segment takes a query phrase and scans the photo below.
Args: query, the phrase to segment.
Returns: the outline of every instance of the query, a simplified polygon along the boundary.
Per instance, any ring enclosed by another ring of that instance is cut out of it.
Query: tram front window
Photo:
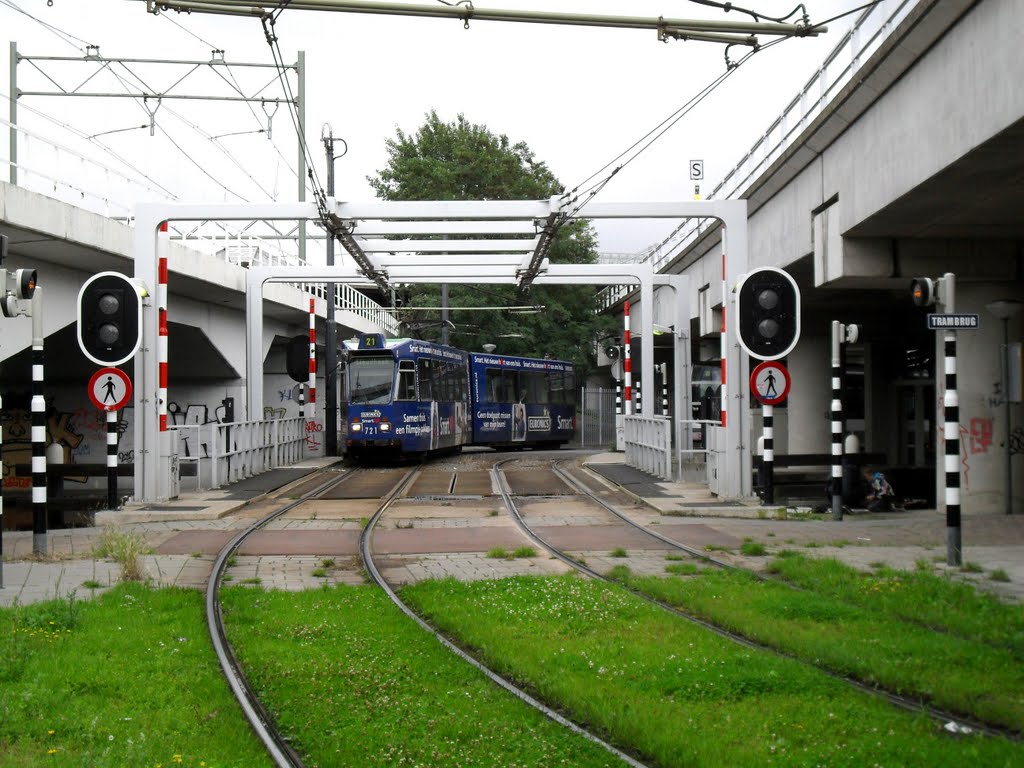
[[[350,387],[349,400],[352,404],[382,404],[390,402],[395,366],[393,357],[360,357],[353,356],[348,365],[347,375]]]

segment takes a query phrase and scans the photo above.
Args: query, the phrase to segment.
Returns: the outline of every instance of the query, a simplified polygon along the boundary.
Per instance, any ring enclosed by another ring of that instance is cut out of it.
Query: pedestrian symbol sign
[[[764,361],[754,368],[751,374],[750,381],[751,390],[755,398],[764,405],[776,405],[782,403],[788,395],[791,383],[790,376],[785,366],[776,361]]]
[[[89,381],[88,390],[88,395],[93,404],[99,409],[105,411],[117,411],[124,407],[130,399],[132,394],[132,385],[128,375],[119,369],[110,367],[98,370]]]

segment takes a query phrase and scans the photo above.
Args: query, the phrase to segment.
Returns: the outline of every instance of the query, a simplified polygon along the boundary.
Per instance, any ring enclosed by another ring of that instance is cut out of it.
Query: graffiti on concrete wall
[[[994,423],[992,418],[971,418],[969,432],[969,449],[971,454],[987,453],[993,442]]]
[[[1011,455],[1024,453],[1024,428],[1018,427],[1011,431],[1009,440],[1009,444]]]
[[[32,448],[31,430],[32,426],[31,395],[24,393],[4,393],[0,421],[3,431],[3,470],[2,483],[4,488],[32,488],[32,479],[29,473],[19,476],[18,467],[31,466]],[[48,399],[46,410],[46,446],[58,445],[62,449],[62,463],[69,464],[82,455],[88,453],[86,439],[96,428],[92,419],[98,415],[104,446],[106,431],[105,415],[94,409],[83,409],[76,411],[62,411],[54,407],[52,401]],[[83,482],[87,479],[67,476],[67,480]]]

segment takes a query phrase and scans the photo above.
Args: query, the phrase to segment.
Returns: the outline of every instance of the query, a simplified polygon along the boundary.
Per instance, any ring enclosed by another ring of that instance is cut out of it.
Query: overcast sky
[[[336,197],[352,201],[374,197],[365,178],[386,164],[385,142],[399,127],[412,134],[431,108],[447,121],[459,114],[515,141],[525,141],[568,188],[581,183],[693,97],[725,70],[723,45],[693,42],[657,42],[656,32],[474,21],[467,31],[459,21],[285,10],[275,27],[280,49],[288,64],[305,50],[307,137],[321,181],[326,181],[321,129],[326,122],[349,145],[348,155],[337,162]],[[205,101],[165,101],[156,109],[157,137],[138,127],[149,120],[143,106],[132,99],[22,97],[18,123],[112,166],[119,161],[31,110],[36,110],[87,135],[127,128],[99,139],[183,200],[297,199],[295,132],[284,106],[272,117],[273,143],[260,133],[222,137],[218,147],[203,137],[254,131],[266,126],[263,107]],[[835,47],[855,16],[848,16],[819,37],[788,40],[756,55],[602,190],[601,202],[693,199],[687,160],[704,160],[706,193],[731,169]],[[271,53],[259,20],[198,14],[150,15],[139,0],[21,0],[0,0],[0,41],[15,41],[22,56],[82,56],[86,42],[100,46],[101,56],[207,60],[212,46],[224,50],[227,62],[272,62]],[[748,17],[678,0],[516,2],[512,0],[481,0],[479,8],[534,8],[584,13],[745,21]],[[139,65],[117,70],[121,81],[102,71],[79,88],[84,91],[123,92],[134,74],[159,92],[178,80],[188,68]],[[600,225],[600,250],[636,252],[661,239],[673,224],[646,222],[632,225]],[[230,69],[244,91],[280,95],[271,70]],[[37,64],[67,89],[77,87],[97,70],[93,65]],[[204,68],[175,88],[178,93],[229,94],[228,86]],[[859,0],[806,0],[812,22],[820,22],[864,4]],[[65,177],[85,172],[65,157],[57,168],[50,152],[35,143],[21,153]],[[53,89],[30,61],[18,65],[18,84],[21,91]],[[768,14],[789,14],[794,0],[747,0],[737,4]],[[0,67],[0,94],[9,92],[7,45]],[[75,38],[70,41],[13,9],[14,5]],[[733,47],[730,56],[740,59],[747,49]],[[2,141],[0,160],[7,160],[7,140]]]

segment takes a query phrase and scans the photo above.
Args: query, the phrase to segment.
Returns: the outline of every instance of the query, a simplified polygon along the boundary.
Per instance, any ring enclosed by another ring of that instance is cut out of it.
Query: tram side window
[[[434,399],[433,390],[433,367],[431,359],[421,358],[416,362],[418,363],[419,385],[419,401],[430,401]]]
[[[520,377],[521,401],[530,404],[541,404],[549,402],[549,389],[548,374],[541,372],[534,372],[521,372]]]
[[[396,399],[407,401],[416,400],[416,374],[414,361],[410,360],[400,360],[398,368],[398,383]]]
[[[551,373],[551,402],[559,404],[575,404],[575,376],[573,371],[566,371],[564,372],[555,372]]]
[[[565,403],[564,394],[563,374],[560,372],[552,372],[548,374],[550,390],[550,402],[554,404],[561,404]]]
[[[485,387],[489,402],[496,403],[506,403],[515,401],[516,390],[515,372],[498,369],[485,369]]]

